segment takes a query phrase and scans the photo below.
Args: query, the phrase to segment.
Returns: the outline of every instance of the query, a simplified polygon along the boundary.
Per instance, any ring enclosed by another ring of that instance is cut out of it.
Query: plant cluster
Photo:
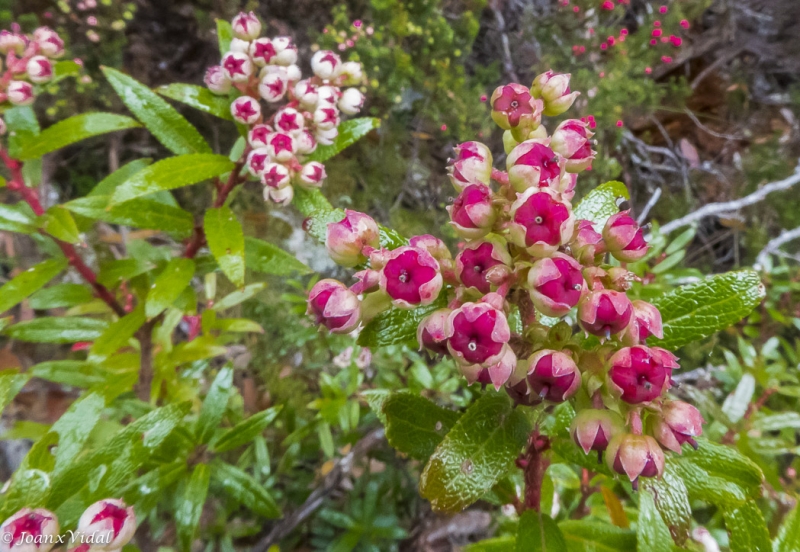
[[[37,95],[36,86],[49,82],[54,76],[54,60],[64,56],[64,42],[56,32],[47,27],[39,27],[30,35],[22,34],[18,28],[0,31],[0,54],[5,55],[4,62],[5,70],[0,81],[0,102],[6,102],[16,106],[27,106],[33,103]]]

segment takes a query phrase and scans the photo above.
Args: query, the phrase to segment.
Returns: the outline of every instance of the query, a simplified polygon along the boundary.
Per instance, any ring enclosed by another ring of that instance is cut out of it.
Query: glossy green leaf
[[[107,327],[106,321],[85,317],[40,317],[28,321],[20,322],[5,329],[3,334],[13,339],[29,342],[58,343],[72,343],[86,341],[93,341],[98,338]]]
[[[637,537],[633,531],[616,527],[608,523],[584,519],[582,520],[567,520],[558,524],[564,537],[569,552],[613,552],[632,551],[636,550]]]
[[[127,346],[130,340],[136,333],[146,320],[144,309],[140,304],[138,307],[110,325],[103,333],[93,344],[90,350],[90,357],[95,358],[104,358],[114,353],[121,348]]]
[[[174,366],[208,359],[223,355],[228,351],[224,346],[218,344],[214,338],[209,336],[205,336],[195,339],[190,342],[179,343],[168,355],[168,359],[164,365]]]
[[[137,228],[162,230],[179,238],[186,238],[192,234],[194,227],[194,217],[188,212],[178,207],[171,206],[155,200],[144,198],[139,198],[110,206],[111,196],[97,196],[79,198],[63,204],[65,208],[79,215],[109,223],[129,226]]]
[[[275,420],[282,409],[282,405],[278,405],[267,409],[256,414],[240,422],[225,432],[213,443],[212,447],[215,452],[220,453],[226,452],[232,450],[249,443],[267,427],[271,423]]]
[[[269,519],[275,519],[281,517],[281,511],[273,498],[261,484],[250,475],[236,467],[221,461],[213,463],[213,478],[229,496],[243,505],[259,516]]]
[[[98,366],[86,361],[70,360],[63,360],[59,361],[47,361],[34,365],[30,370],[30,374],[35,377],[70,386],[83,388],[87,388],[104,382],[106,378],[106,374],[99,369]]]
[[[196,440],[200,444],[207,444],[212,438],[224,415],[231,392],[233,384],[233,368],[229,365],[224,367],[219,371],[210,388],[203,402],[199,417],[196,424],[195,431]]]
[[[245,269],[245,245],[242,227],[232,210],[226,206],[216,208],[211,208],[206,211],[204,219],[204,227],[207,243],[220,268],[234,285],[240,287],[244,285]]]
[[[165,159],[151,165],[137,172],[122,184],[117,187],[112,196],[111,203],[120,203],[151,194],[164,190],[169,190],[197,183],[233,170],[234,164],[225,156],[201,153],[176,156]]]
[[[67,263],[65,259],[51,259],[42,262],[17,275],[12,279],[0,288],[0,312],[4,312],[13,307],[44,286],[58,274],[67,267]]]
[[[50,487],[50,478],[46,472],[36,469],[18,469],[13,474],[8,488],[4,494],[4,499],[0,508],[0,517],[6,518],[23,507],[36,508],[43,506],[47,498]]]
[[[800,552],[800,507],[795,506],[787,515],[783,522],[773,543],[773,552]]]
[[[380,120],[376,118],[365,118],[348,119],[338,126],[339,133],[332,145],[319,145],[313,153],[308,156],[308,161],[314,161],[323,162],[333,157],[354,143],[374,129],[380,128]]]
[[[252,237],[245,237],[245,258],[247,267],[252,270],[267,274],[281,276],[286,276],[297,273],[302,274],[308,274],[312,270],[291,254],[272,244]]]
[[[4,204],[0,203],[0,230],[22,233],[27,234],[31,234],[37,231],[36,218],[30,207],[25,202],[20,202],[16,204]]]
[[[673,464],[668,464],[662,477],[658,478],[648,479],[642,483],[644,489],[648,490],[652,496],[656,507],[674,540],[681,545],[689,539],[692,522],[692,513],[687,490],[683,480],[676,474]]]
[[[148,158],[142,158],[130,162],[122,166],[99,182],[87,195],[87,197],[100,196],[109,196],[113,194],[117,187],[129,179],[135,174],[151,164],[152,160]]]
[[[245,318],[236,318],[232,319],[218,319],[213,325],[213,329],[223,332],[240,333],[264,333],[263,327],[256,322]]]
[[[154,318],[173,303],[190,283],[195,271],[195,264],[191,259],[181,258],[176,258],[171,260],[156,278],[147,294],[145,313],[148,318]]]
[[[762,514],[755,501],[749,501],[737,507],[723,509],[725,524],[730,534],[730,552],[772,552],[773,548],[766,523]]]
[[[159,466],[157,469],[145,474],[131,483],[121,494],[126,504],[135,504],[137,508],[146,512],[156,507],[159,501],[163,499],[165,492],[186,473],[187,466],[185,460],[180,460]]]
[[[429,305],[409,310],[408,309],[392,308],[381,313],[371,320],[363,329],[359,335],[358,344],[365,347],[381,347],[395,344],[416,343],[417,329],[421,320],[434,311],[447,305],[445,293],[441,293],[438,299]]]
[[[175,520],[178,536],[179,548],[185,552],[189,552],[196,535],[204,503],[207,495],[211,471],[209,466],[205,464],[198,464],[194,469],[185,489],[184,495],[175,512]]]
[[[752,312],[765,296],[765,289],[757,273],[751,270],[742,270],[711,276],[699,282],[683,286],[652,301],[655,306],[660,310],[663,322],[664,340],[653,339],[653,345],[673,350],[686,344],[701,339],[738,322]]]
[[[233,32],[231,24],[227,20],[221,19],[217,19],[216,24],[220,56],[224,56],[230,49],[230,45],[233,38]]]
[[[533,510],[527,510],[520,516],[519,527],[516,542],[516,552],[567,552],[567,547],[560,529],[550,517]]]
[[[233,120],[231,113],[231,98],[214,94],[208,88],[196,85],[175,83],[159,87],[155,90],[158,94],[190,106],[207,113],[226,120]]]
[[[250,284],[239,290],[237,290],[229,294],[213,305],[213,310],[220,312],[230,308],[250,299],[266,288],[266,283],[262,282]]]
[[[21,390],[30,378],[30,374],[20,374],[10,371],[2,371],[0,374],[0,414]]]
[[[126,258],[112,261],[102,264],[98,276],[98,282],[108,287],[113,287],[121,280],[128,280],[151,270],[155,267],[149,262],[131,258]]]
[[[486,493],[510,469],[527,439],[530,427],[525,415],[518,409],[513,409],[506,395],[489,391],[473,403],[456,423],[430,458],[420,478],[420,488],[422,496],[430,501],[433,508],[439,511],[458,511],[473,503]]]
[[[589,192],[578,204],[574,210],[576,219],[585,219],[593,222],[597,231],[601,231],[607,219],[619,211],[619,203],[623,200],[629,200],[630,196],[627,188],[624,183],[617,181],[611,181],[600,185]]]
[[[464,552],[514,552],[516,545],[516,538],[513,536],[505,536],[503,537],[497,537],[480,541],[480,542],[469,544],[461,549]]]
[[[672,552],[672,538],[668,529],[661,516],[656,508],[653,496],[649,490],[643,490],[639,495],[639,513],[637,525],[638,549],[656,552]]]
[[[386,419],[386,438],[392,446],[401,452],[419,460],[427,460],[452,427],[460,417],[461,413],[440,407],[429,400],[411,393],[401,392],[390,395],[383,403],[382,409]]]
[[[102,67],[104,74],[123,102],[130,110],[165,147],[176,154],[210,153],[211,149],[194,126],[189,123],[182,115],[154,92],[131,77],[109,67]]]
[[[72,60],[61,60],[53,63],[53,71],[54,77],[52,82],[57,82],[62,79],[69,77],[76,77],[81,74],[82,66]]]
[[[57,308],[67,308],[86,303],[92,300],[93,296],[89,288],[84,285],[65,283],[55,285],[41,289],[30,297],[29,303],[32,309],[43,310]]]
[[[41,157],[46,154],[64,147],[91,137],[140,126],[135,120],[125,116],[108,113],[84,113],[63,120],[45,129],[37,136],[27,141],[17,154],[18,158],[24,160]]]
[[[43,231],[60,240],[68,243],[75,244],[80,242],[79,230],[72,216],[68,210],[61,206],[53,206],[42,215],[39,220],[39,226]]]
[[[295,193],[293,204],[307,219],[304,224],[307,233],[319,241],[324,243],[326,236],[328,223],[341,221],[345,216],[344,210],[340,209],[335,209],[318,189],[308,190],[297,186]]]
[[[31,106],[16,106],[6,110],[3,114],[3,117],[8,129],[9,140],[9,155],[14,158],[18,158],[20,152],[27,143],[35,138],[40,132],[40,128],[34,112]]]

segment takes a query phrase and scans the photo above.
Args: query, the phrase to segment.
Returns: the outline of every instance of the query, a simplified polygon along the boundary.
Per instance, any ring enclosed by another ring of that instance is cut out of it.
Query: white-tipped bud
[[[360,84],[363,79],[363,68],[361,62],[349,61],[343,63],[340,76],[342,77],[342,84],[351,86]]]
[[[338,129],[335,127],[329,130],[323,130],[318,128],[314,135],[315,138],[318,144],[323,145],[331,145],[339,134]]]
[[[33,38],[39,47],[40,53],[50,58],[59,58],[65,53],[64,43],[59,34],[47,27],[40,27],[34,31]]]
[[[233,31],[235,37],[240,39],[249,41],[258,38],[261,32],[261,23],[257,16],[252,11],[248,13],[242,12],[235,16],[231,23]]]
[[[221,66],[212,66],[205,72],[204,82],[207,88],[213,93],[219,95],[227,95],[230,91],[232,87],[231,81],[227,76]]]
[[[288,133],[294,135],[300,134],[304,127],[304,117],[295,109],[288,107],[277,112],[274,117],[274,124],[277,131]]]
[[[337,109],[333,107],[318,107],[314,113],[314,122],[318,129],[326,131],[336,128],[340,122],[339,113]]]
[[[248,142],[252,148],[266,148],[269,135],[274,131],[269,125],[263,124],[259,124],[252,127],[248,134]]]
[[[291,203],[294,195],[294,190],[292,186],[285,186],[285,187],[276,189],[267,186],[264,191],[264,195],[265,201],[271,201],[280,206],[285,206]]]
[[[317,142],[312,133],[306,129],[297,135],[295,139],[296,145],[296,153],[302,155],[307,155],[313,152],[316,148]]]
[[[312,188],[320,188],[327,176],[324,165],[321,163],[312,161],[304,165],[299,177],[299,181],[303,187]]]
[[[295,97],[299,102],[301,107],[306,110],[312,111],[316,108],[319,98],[318,87],[307,80],[300,80],[294,87],[294,93]]]
[[[261,176],[261,181],[264,186],[271,189],[277,189],[285,187],[289,184],[291,177],[289,169],[284,165],[277,163],[269,163]]]
[[[22,54],[26,46],[26,38],[23,36],[3,29],[0,33],[0,54],[6,54],[13,51],[16,54]]]
[[[4,521],[0,527],[0,552],[49,552],[58,541],[56,537],[59,533],[59,521],[53,512],[40,508],[33,510],[29,508],[23,508]]]
[[[297,60],[297,49],[290,37],[282,36],[271,39],[276,52],[276,56],[271,63],[283,66],[287,66],[295,64]]]
[[[315,53],[311,61],[312,70],[316,76],[324,80],[332,79],[338,76],[342,67],[342,63],[340,57],[332,51],[322,50]]]
[[[249,54],[251,43],[248,41],[237,38],[232,38],[229,48],[229,52],[234,52],[246,54],[250,55]]]
[[[336,106],[340,96],[340,90],[336,87],[327,85],[318,87],[318,107],[334,107]]]
[[[259,178],[263,175],[264,171],[267,169],[267,165],[271,163],[270,151],[265,147],[261,147],[253,150],[248,154],[246,165],[249,173],[253,176]]]
[[[33,82],[38,84],[50,81],[53,77],[53,64],[48,58],[40,55],[31,57],[27,64],[26,69],[29,79]]]
[[[276,53],[275,47],[269,38],[259,38],[250,43],[249,53],[254,63],[259,67],[263,67],[271,63]]]
[[[286,71],[287,80],[291,82],[296,82],[302,79],[302,72],[297,64],[292,64],[285,67]]]
[[[234,82],[247,82],[253,73],[253,67],[249,55],[239,52],[228,52],[222,59],[221,65],[228,79]]]
[[[91,550],[106,551],[119,550],[131,540],[136,530],[136,519],[133,506],[129,507],[121,500],[108,498],[94,503],[83,513],[78,523],[78,532],[86,538],[93,537],[90,542],[103,544],[94,544]]]
[[[286,162],[292,159],[296,151],[296,146],[295,141],[292,135],[284,132],[274,132],[267,138],[267,149],[271,158],[276,161],[281,162]]]
[[[271,103],[281,100],[286,94],[288,83],[283,72],[269,72],[263,76],[258,88],[260,94],[262,98]]]
[[[231,112],[235,120],[241,124],[250,125],[257,123],[261,116],[261,107],[258,101],[251,97],[247,96],[242,96],[233,101],[231,108]]]
[[[341,97],[338,102],[339,109],[344,113],[348,115],[354,115],[360,112],[364,102],[364,95],[356,88],[348,88],[343,92]]]
[[[35,98],[32,84],[24,81],[12,81],[8,84],[7,93],[8,99],[13,105],[20,106],[24,106],[31,105]]]

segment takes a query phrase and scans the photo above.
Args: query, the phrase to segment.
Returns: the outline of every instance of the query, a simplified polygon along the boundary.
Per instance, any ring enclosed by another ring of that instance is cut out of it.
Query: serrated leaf
[[[152,160],[148,158],[142,158],[130,162],[122,166],[99,182],[87,195],[87,197],[102,196],[111,196],[117,187],[126,181],[135,174],[151,164]]]
[[[5,329],[3,334],[13,339],[29,342],[56,343],[72,343],[84,341],[93,341],[98,338],[107,327],[107,321],[84,317],[41,317],[28,321],[20,322]]]
[[[579,203],[574,210],[576,219],[585,219],[593,222],[597,231],[601,231],[608,218],[615,214],[619,211],[618,205],[621,200],[629,200],[630,196],[627,188],[624,183],[617,181],[611,181],[602,184],[589,192]]]
[[[234,291],[223,298],[212,306],[213,310],[220,312],[237,305],[253,297],[266,288],[266,283],[260,282],[261,283],[250,284],[239,290]]]
[[[674,540],[681,546],[690,536],[692,517],[692,512],[686,487],[683,481],[676,473],[672,464],[668,464],[661,478],[647,479],[642,486],[652,494],[656,507]]]
[[[39,226],[43,231],[60,240],[68,243],[75,244],[80,242],[79,231],[75,222],[69,211],[61,206],[54,206],[49,209],[40,217]]]
[[[29,206],[24,202],[11,205],[0,203],[0,230],[22,233],[27,234],[31,234],[37,231],[36,220],[35,215]]]
[[[295,273],[304,274],[310,273],[311,269],[297,259],[291,254],[272,244],[252,237],[245,237],[245,258],[247,267],[252,270],[267,274],[281,276],[287,276]]]
[[[230,22],[222,19],[217,19],[216,24],[220,56],[224,56],[230,49],[230,45],[233,38],[233,31]]]
[[[36,310],[43,310],[57,308],[67,308],[86,303],[92,300],[93,296],[89,288],[80,284],[74,284],[64,283],[41,289],[32,295],[29,301],[30,307]]]
[[[186,462],[182,459],[175,462],[165,464],[133,481],[121,494],[126,504],[135,504],[138,509],[145,512],[154,508],[163,497],[166,490],[186,473]]]
[[[447,305],[445,293],[441,293],[438,299],[429,305],[409,310],[408,309],[392,308],[381,313],[371,320],[362,330],[358,338],[358,344],[365,347],[379,347],[403,343],[415,343],[419,323],[432,312]]]
[[[336,155],[354,143],[374,129],[379,128],[380,124],[380,120],[376,118],[368,118],[358,118],[345,121],[338,127],[339,134],[331,145],[319,145],[314,152],[307,157],[307,161],[313,161],[324,162]]]
[[[19,153],[25,144],[40,133],[40,128],[34,112],[31,106],[16,106],[7,110],[3,113],[3,117],[8,129],[9,139],[9,155],[13,158],[18,158]]]
[[[661,516],[656,508],[653,496],[649,491],[643,490],[639,495],[639,514],[637,524],[638,549],[656,552],[672,552],[672,538],[668,529]]]
[[[653,345],[673,350],[691,342],[699,340],[736,323],[751,313],[765,296],[765,289],[757,273],[751,270],[742,270],[711,276],[699,282],[683,286],[652,301],[661,313],[663,324],[664,340],[653,339]]]
[[[175,83],[167,85],[161,86],[156,89],[158,94],[193,107],[197,109],[225,120],[233,120],[231,113],[231,99],[227,96],[222,96],[214,94],[207,88],[200,86],[188,84]]]
[[[738,507],[723,509],[725,524],[730,534],[730,552],[772,552],[773,548],[771,543],[768,529],[763,516],[755,501],[748,501]]]
[[[46,154],[64,147],[91,137],[126,129],[142,126],[130,117],[108,113],[83,113],[58,122],[42,131],[36,136],[26,141],[17,154],[18,159],[26,160],[41,157]]]
[[[616,527],[607,523],[583,519],[585,520],[567,520],[559,523],[559,527],[564,537],[570,552],[611,552],[632,551],[636,550],[637,537],[633,531]]]
[[[178,155],[196,153],[210,153],[211,149],[197,130],[176,110],[154,92],[131,77],[109,67],[102,67],[103,72],[109,82],[125,105],[166,148]]]
[[[375,414],[383,425],[385,426],[387,422],[386,416],[383,410],[383,404],[392,394],[392,392],[386,389],[369,389],[361,392],[361,396],[366,400],[370,408]]]
[[[752,422],[751,427],[753,430],[762,432],[777,431],[784,429],[800,429],[800,413],[794,412],[781,412],[781,413],[769,415],[760,415]]]
[[[292,204],[307,218],[303,225],[307,233],[319,241],[324,243],[326,238],[327,228],[327,224],[340,221],[346,216],[343,209],[335,209],[318,189],[308,190],[297,186]]]
[[[235,164],[226,157],[220,155],[200,153],[183,155],[167,158],[151,165],[137,172],[122,184],[117,187],[111,198],[111,204],[121,203],[164,190],[169,190],[197,183],[233,170]]]
[[[230,366],[225,366],[219,371],[212,384],[203,402],[201,410],[195,428],[195,433],[196,439],[199,444],[206,444],[210,441],[222,419],[231,393],[233,382],[233,368]]]
[[[273,498],[259,482],[247,473],[229,464],[217,460],[213,465],[213,473],[214,479],[230,497],[237,501],[258,515],[268,519],[275,519],[281,517],[281,511]]]
[[[184,495],[175,512],[175,519],[180,549],[186,552],[191,551],[191,545],[195,537],[205,501],[207,495],[211,471],[207,464],[197,464],[194,469],[185,489]]]
[[[20,374],[8,371],[0,372],[0,414],[21,390],[30,378],[30,374]]]
[[[153,318],[170,306],[190,283],[195,271],[195,263],[191,259],[177,258],[171,260],[156,278],[148,292],[146,302],[145,313],[148,318]]]
[[[386,418],[386,438],[392,446],[401,452],[419,460],[427,460],[460,417],[461,413],[440,407],[429,400],[415,394],[404,392],[398,392],[391,395],[383,402],[382,411]]]
[[[245,267],[245,245],[242,227],[232,210],[226,206],[211,208],[206,211],[204,219],[204,229],[209,248],[217,261],[220,268],[234,285],[240,287],[244,285]]]
[[[260,412],[240,422],[220,436],[212,446],[213,450],[218,453],[226,452],[237,448],[250,442],[257,436],[271,423],[275,420],[283,408],[281,404]]]
[[[65,268],[67,265],[66,259],[51,259],[42,262],[20,273],[0,288],[0,312],[4,312],[13,307],[44,286]]]
[[[800,552],[800,507],[795,506],[789,513],[784,520],[773,543],[773,552]]]
[[[488,392],[471,405],[450,431],[431,457],[420,478],[420,488],[422,496],[430,500],[433,508],[439,511],[459,511],[480,498],[509,470],[527,439],[530,427],[525,415],[519,410],[513,410],[507,396],[498,393]]]
[[[79,198],[65,203],[64,207],[74,213],[86,217],[109,223],[129,226],[137,228],[162,230],[179,238],[185,238],[190,236],[194,228],[194,218],[188,211],[147,198],[139,198],[119,204],[109,205],[111,201],[111,196],[97,196]]]
[[[527,510],[520,516],[519,527],[516,542],[516,552],[567,552],[566,542],[558,526],[548,515],[531,510]]]

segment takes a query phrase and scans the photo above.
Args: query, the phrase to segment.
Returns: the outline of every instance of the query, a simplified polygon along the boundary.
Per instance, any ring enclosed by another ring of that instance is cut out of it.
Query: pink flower
[[[564,170],[565,162],[563,158],[555,153],[551,148],[535,140],[528,140],[519,144],[509,153],[506,163],[510,182],[514,189],[520,193],[531,187],[548,187],[558,183],[562,176]]]
[[[437,298],[443,284],[443,280],[440,270],[440,265],[431,254],[424,250],[409,246],[403,246],[390,252],[386,263],[381,272],[381,287],[389,296],[395,306],[403,308],[411,308],[430,304]]]
[[[235,37],[244,40],[252,40],[258,37],[261,32],[261,23],[255,14],[252,11],[249,13],[240,12],[237,16],[235,16],[231,23]]]
[[[280,132],[274,132],[267,137],[267,149],[271,158],[278,162],[286,162],[293,159],[296,147],[294,139],[291,134]]]
[[[637,489],[639,477],[659,477],[663,474],[665,460],[664,455],[657,442],[651,436],[627,434],[619,434],[609,442],[606,452],[606,462],[609,468],[617,473],[626,475]]]
[[[630,404],[637,404],[651,401],[661,396],[662,392],[668,384],[668,375],[667,370],[660,356],[643,346],[621,348],[608,361],[610,367],[608,375],[611,383],[624,401]]]
[[[282,99],[287,92],[288,82],[286,75],[278,71],[266,73],[261,80],[258,87],[259,95],[268,102],[273,103]]]
[[[34,101],[35,97],[33,87],[30,83],[23,81],[12,81],[8,85],[6,92],[9,102],[16,106],[24,106],[31,105]]]
[[[629,216],[629,211],[622,211],[610,217],[606,222],[603,232],[603,237],[608,251],[617,259],[623,262],[633,262],[641,259],[646,255],[649,247],[644,238],[643,231],[633,218]]]
[[[338,264],[348,267],[353,267],[366,261],[367,257],[371,251],[380,247],[378,226],[374,219],[363,213],[351,210],[345,210],[345,218],[338,222],[327,224],[326,245],[329,256]]]
[[[313,120],[319,130],[330,130],[338,126],[340,122],[339,114],[337,109],[333,107],[319,107],[314,111]]]
[[[607,0],[602,3],[601,7],[605,10],[613,10],[615,6],[613,2],[609,0]]]
[[[570,247],[573,256],[583,265],[593,265],[596,261],[596,257],[604,252],[605,248],[601,235],[595,231],[592,221],[581,219],[576,222],[576,227]]]
[[[689,29],[690,25],[690,23],[685,19],[684,19],[680,21],[680,26],[685,29]]]
[[[629,344],[633,345],[645,342],[651,335],[661,339],[663,338],[663,329],[662,320],[660,312],[656,307],[649,303],[641,300],[636,300],[632,301],[633,311],[630,325],[625,329],[624,341]]]
[[[512,204],[510,213],[511,221],[508,225],[509,239],[518,246],[526,248],[529,253],[536,256],[545,256],[551,254],[557,250],[559,246],[569,241],[574,230],[574,217],[569,203],[560,202],[556,197],[557,193],[547,188],[529,188]]]
[[[460,144],[454,148],[456,157],[448,162],[448,175],[455,188],[460,191],[470,184],[481,184],[488,185],[491,179],[493,161],[491,152],[488,147],[481,143],[472,141]]]
[[[267,166],[271,161],[269,151],[265,148],[256,148],[249,153],[247,158],[246,165],[248,170],[252,176],[259,178],[263,175],[267,168]]]
[[[44,83],[50,81],[53,76],[53,65],[50,60],[43,56],[34,56],[29,59],[26,69],[29,79],[34,83]]]
[[[268,138],[271,133],[272,135],[273,130],[269,125],[263,124],[257,124],[251,128],[248,134],[248,142],[252,148],[256,149],[259,148],[266,148],[268,143]]]
[[[2,30],[0,33],[0,54],[6,54],[13,51],[16,54],[22,54],[25,49],[28,40],[23,36],[19,34],[11,32],[7,30]],[[50,33],[54,32],[44,26],[34,33],[34,38],[36,38],[36,33],[39,33],[41,29],[45,29]]]
[[[448,347],[451,354],[459,364],[468,365],[477,365],[486,368],[497,364],[506,352],[507,344],[510,338],[510,330],[505,314],[494,304],[496,297],[487,296],[489,300],[476,303],[466,303],[451,313],[448,319],[447,328]]]
[[[338,101],[337,105],[340,110],[347,115],[354,115],[360,112],[365,100],[365,96],[356,88],[347,88],[342,94]]]
[[[222,59],[221,65],[226,77],[233,82],[244,82],[248,81],[253,72],[252,63],[249,56],[245,53],[235,52],[228,52]]]
[[[541,399],[559,403],[564,401],[576,393],[581,383],[580,371],[571,357],[562,352],[544,349],[533,354],[528,360],[528,369],[527,380],[533,394],[538,395]]]
[[[480,184],[474,184],[466,187],[456,199],[452,206],[447,207],[451,220],[451,224],[458,235],[470,239],[474,239],[482,237],[489,233],[496,219],[496,213],[492,201],[492,193],[488,186]]]
[[[264,193],[270,193],[267,190],[275,190],[286,188],[290,182],[291,178],[289,170],[286,166],[278,163],[271,162],[266,164],[265,168],[261,174],[261,182],[267,188]]]
[[[575,173],[581,172],[590,166],[595,158],[596,152],[592,150],[590,138],[595,134],[589,130],[589,123],[573,119],[564,121],[557,127],[552,136],[550,146],[554,151],[567,159],[565,168],[568,172]]]
[[[440,264],[441,270],[452,270],[453,265],[452,256],[445,243],[440,239],[428,234],[413,236],[409,241],[409,246],[424,250],[433,256]]]
[[[220,95],[227,95],[231,89],[231,82],[221,66],[212,66],[205,72],[204,83],[208,89],[215,94]]]
[[[309,188],[320,188],[327,176],[324,164],[313,161],[305,164],[302,169],[299,175],[299,183],[303,186]]]
[[[439,354],[443,355],[448,353],[446,329],[447,321],[452,311],[446,308],[437,310],[432,313],[422,320],[418,327],[417,334],[417,340],[421,349],[424,348],[435,354]]]
[[[478,383],[483,385],[492,384],[497,391],[507,382],[517,366],[517,358],[515,352],[507,345],[502,348],[502,353],[499,360],[490,366],[486,367],[479,364],[458,364],[458,369],[467,380],[469,384]]]
[[[332,279],[323,279],[314,285],[309,294],[307,314],[314,316],[317,324],[321,324],[334,333],[348,333],[357,327],[360,321],[360,303],[357,296],[342,283]]]
[[[301,155],[307,155],[315,151],[317,144],[315,137],[310,131],[306,129],[298,134],[295,139],[297,153]]]
[[[4,521],[0,527],[0,552],[47,552],[53,548],[57,542],[55,538],[59,533],[59,523],[54,513],[41,508],[33,510],[29,508],[23,508]]]
[[[297,49],[290,37],[286,36],[279,36],[272,39],[272,45],[276,53],[274,57],[272,58],[271,63],[277,65],[287,67],[291,66],[297,62]]]
[[[492,111],[491,115],[496,124],[505,130],[520,127],[524,130],[532,130],[539,125],[544,107],[543,102],[532,97],[529,89],[519,84],[513,83],[508,85],[498,87],[493,93],[491,99]]]
[[[471,241],[456,257],[456,275],[464,286],[474,288],[484,294],[489,293],[492,285],[496,286],[500,284],[510,275],[512,259],[505,244],[498,239]]]
[[[297,110],[290,107],[286,107],[275,113],[274,120],[274,125],[278,131],[294,135],[298,134],[304,129],[304,120],[302,115]]]
[[[698,409],[687,403],[680,401],[670,401],[663,404],[660,416],[656,417],[656,421],[653,427],[653,434],[663,447],[679,454],[682,452],[681,446],[686,442],[697,450],[698,444],[694,438],[702,434],[702,425],[705,421]]]
[[[619,333],[628,325],[631,319],[633,308],[631,302],[625,293],[604,289],[592,292],[581,301],[578,308],[578,318],[583,329],[589,333],[608,339],[612,335]]]
[[[294,95],[299,102],[301,107],[306,110],[311,111],[315,109],[319,99],[318,91],[318,87],[307,80],[301,80],[294,85]]]
[[[681,38],[674,35],[670,35],[669,39],[671,43],[672,43],[674,47],[680,47],[682,44],[682,40]]]
[[[338,75],[342,68],[341,58],[334,52],[326,50],[320,50],[314,54],[311,60],[311,65],[313,73],[318,77],[324,80],[335,78]]]
[[[269,38],[258,38],[251,43],[249,47],[249,53],[254,63],[260,67],[270,64],[273,58],[276,54],[275,48]]]
[[[58,58],[63,55],[65,50],[64,46],[64,42],[56,32],[46,27],[40,27],[34,31],[33,38],[39,47],[40,53],[52,59]],[[18,50],[17,53],[22,53],[22,50]],[[26,42],[23,38],[23,44]],[[18,48],[18,43],[16,43]]]
[[[621,417],[614,412],[607,410],[586,409],[580,411],[574,419],[571,425],[570,431],[573,439],[587,455],[592,450],[601,454],[605,451],[611,439],[624,431],[625,425]]]
[[[83,513],[78,523],[78,531],[87,537],[94,536],[93,542],[103,544],[97,548],[108,550],[118,550],[131,540],[136,530],[136,519],[133,506],[129,507],[121,500],[115,499],[104,499],[93,504]]]
[[[535,78],[531,89],[531,93],[534,97],[543,99],[545,106],[544,115],[551,116],[556,116],[564,113],[570,108],[580,93],[578,92],[571,92],[569,86],[571,75],[567,74],[554,73],[553,71],[546,71]]]
[[[571,257],[561,253],[554,253],[552,257],[541,259],[535,262],[529,271],[528,278],[531,299],[538,310],[548,316],[559,317],[564,315],[576,306],[587,289],[581,270],[581,265]]]
[[[285,206],[291,203],[294,195],[294,186],[286,185],[281,186],[283,187],[275,188],[268,186],[264,188],[264,197],[265,201],[271,201],[280,206]],[[288,182],[288,176],[287,178],[287,184]]]

